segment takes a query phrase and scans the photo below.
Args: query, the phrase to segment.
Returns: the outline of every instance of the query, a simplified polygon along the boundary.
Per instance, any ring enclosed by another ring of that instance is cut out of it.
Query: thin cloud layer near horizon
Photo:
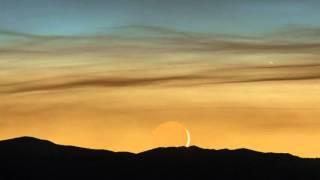
[[[52,140],[58,143],[113,150],[140,152],[154,147],[152,133],[160,124],[169,121],[176,121],[184,125],[190,131],[194,145],[210,148],[238,148],[243,147],[263,151],[286,152],[309,157],[319,156],[320,146],[316,143],[320,135],[318,118],[320,114],[320,61],[320,28],[318,8],[320,3],[316,1],[256,1],[250,0],[230,1],[191,1],[187,0],[161,1],[81,1],[54,1],[42,0],[18,1],[0,0],[0,139],[28,135]]]

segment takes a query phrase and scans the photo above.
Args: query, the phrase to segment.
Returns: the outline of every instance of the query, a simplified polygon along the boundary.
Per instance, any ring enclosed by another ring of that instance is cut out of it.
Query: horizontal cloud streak
[[[9,84],[1,84],[2,93],[14,93],[35,92],[42,91],[65,90],[76,88],[86,88],[109,87],[109,88],[124,87],[153,86],[151,87],[162,86],[169,86],[182,87],[200,85],[228,84],[261,82],[270,81],[288,81],[311,80],[320,80],[320,64],[304,64],[300,65],[265,66],[237,67],[214,70],[209,70],[182,75],[168,75],[149,77],[115,77],[101,76],[93,78],[84,75],[72,78],[67,78],[61,77],[58,79],[53,78],[51,79],[39,80]]]
[[[319,29],[301,28],[294,28],[285,36],[280,36],[282,32],[258,36],[242,36],[219,34],[205,34],[186,32],[164,27],[131,25],[114,28],[100,34],[77,36],[48,36],[6,31],[0,31],[0,37],[13,38],[11,43],[3,44],[0,48],[0,65],[4,76],[0,77],[0,93],[15,93],[58,90],[87,87],[119,87],[168,85],[173,86],[189,86],[209,84],[236,83],[242,83],[272,81],[287,81],[320,79],[320,65],[318,61],[320,45],[320,41],[316,41]],[[291,34],[305,36],[307,40],[314,36],[315,41],[306,41],[302,38],[295,39]],[[88,76],[93,72],[100,72],[98,77]],[[40,80],[43,74],[50,74],[46,80]],[[81,76],[69,78],[76,75],[80,72]],[[33,74],[32,78],[23,74]],[[127,67],[130,67],[133,71],[129,71]]]
[[[174,29],[154,26],[125,26],[112,29],[111,31],[94,35],[72,36],[55,36],[35,35],[31,34],[7,31],[0,31],[0,36],[7,36],[21,38],[27,38],[28,42],[19,43],[19,39],[13,39],[14,46],[0,48],[0,53],[35,53],[83,53],[84,50],[97,52],[112,49],[117,49],[122,51],[131,49],[132,51],[142,49],[158,51],[188,52],[190,51],[199,53],[204,52],[220,51],[224,52],[265,53],[289,53],[306,52],[317,53],[320,47],[320,41],[304,41],[304,37],[310,40],[310,38],[317,39],[318,29],[306,29],[292,30],[293,32],[282,35],[283,31],[262,36],[239,36],[223,34],[204,34],[179,31]],[[41,47],[45,42],[46,46]]]

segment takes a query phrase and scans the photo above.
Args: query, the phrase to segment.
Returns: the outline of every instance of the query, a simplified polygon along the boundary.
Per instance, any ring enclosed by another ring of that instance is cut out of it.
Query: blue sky
[[[81,0],[0,0],[0,29],[50,35],[57,34],[70,35],[82,33],[93,33],[119,26],[128,25],[150,25],[174,28],[186,31],[201,32],[217,32],[241,34],[248,34],[265,32],[284,27],[291,24],[319,26],[320,13],[318,11],[319,1],[310,1],[284,0],[280,1],[270,0],[201,0],[197,1],[185,0],[164,0],[160,1],[152,0],[90,0],[92,1]]]

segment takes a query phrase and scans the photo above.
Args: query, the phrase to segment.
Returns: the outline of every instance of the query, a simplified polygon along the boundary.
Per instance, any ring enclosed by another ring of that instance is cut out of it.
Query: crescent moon
[[[191,138],[190,133],[188,129],[185,129],[186,134],[187,138],[187,141],[185,146],[188,147],[189,147],[191,142]]]

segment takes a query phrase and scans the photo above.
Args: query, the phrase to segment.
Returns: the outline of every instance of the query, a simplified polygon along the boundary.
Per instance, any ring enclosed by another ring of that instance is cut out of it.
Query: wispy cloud
[[[303,65],[293,65],[271,66],[234,67],[216,70],[209,70],[182,75],[168,75],[149,77],[132,77],[128,76],[124,77],[101,76],[93,78],[92,77],[83,75],[76,78],[64,78],[64,77],[41,80],[9,84],[1,84],[1,93],[13,93],[36,92],[43,91],[66,90],[74,88],[90,88],[107,87],[111,88],[120,87],[127,87],[150,86],[154,87],[159,86],[170,86],[181,87],[201,85],[225,84],[247,83],[271,81],[290,81],[309,80],[320,79],[320,64],[305,64]]]
[[[205,34],[180,31],[175,29],[153,26],[143,26],[133,25],[131,26],[121,26],[99,34],[78,36],[54,36],[38,35],[9,31],[0,30],[0,36],[6,36],[24,38],[28,40],[27,42],[19,43],[19,39],[14,39],[15,46],[7,47],[3,47],[0,51],[6,53],[26,52],[27,51],[36,53],[39,52],[54,52],[61,51],[73,53],[79,53],[83,52],[83,47],[87,48],[87,51],[98,50],[102,51],[108,48],[142,48],[149,49],[187,52],[191,51],[200,53],[204,51],[245,52],[254,52],[259,53],[266,52],[277,53],[285,52],[289,53],[304,52],[311,52],[316,53],[320,46],[320,42],[311,41],[301,41],[305,38],[318,38],[319,28],[290,28],[265,35],[257,36],[242,36],[223,34]],[[47,50],[42,47],[37,47],[38,51],[29,47],[31,44],[36,45],[40,45],[46,43]],[[287,37],[285,42],[282,38]],[[299,39],[300,41],[295,41]]]
[[[54,76],[42,81],[40,71],[34,80],[28,81],[16,74],[21,80],[17,81],[2,83],[0,93],[15,93],[58,90],[87,87],[121,87],[159,85],[187,86],[228,83],[242,83],[272,81],[290,81],[320,79],[320,65],[318,61],[320,45],[320,41],[304,41],[303,38],[297,40],[293,37],[298,34],[307,38],[318,36],[318,28],[300,28],[293,27],[287,30],[287,36],[285,40],[279,36],[281,32],[258,36],[242,36],[218,34],[204,34],[180,31],[175,29],[153,26],[142,26],[135,25],[114,28],[109,31],[94,35],[72,36],[55,36],[37,35],[8,31],[0,31],[0,36],[14,37],[11,44],[0,47],[0,55],[10,55],[13,61],[16,57],[23,59],[24,64],[41,63],[50,68],[50,58],[63,60],[65,64],[70,63],[76,65],[78,61],[70,57],[88,54],[86,62],[111,60],[107,63],[93,66],[102,72],[100,77],[92,77],[86,76],[86,71],[82,72],[83,75],[76,78],[63,78],[67,75],[58,73],[59,79]],[[105,68],[120,65],[123,59],[128,66],[142,60],[146,62],[137,70],[138,74],[123,69],[124,75],[118,76],[105,70]],[[236,65],[228,65],[229,57],[236,61],[253,55],[277,57],[277,63],[270,63],[255,58],[252,62],[240,63]],[[143,72],[169,62],[171,57],[180,59],[168,74],[155,72],[143,74]],[[207,66],[199,66],[192,64],[187,64],[192,70],[181,73],[182,65],[190,61],[180,58],[184,55],[190,55],[194,63],[207,62]],[[14,71],[7,70],[7,74],[12,76],[19,64],[0,60],[3,66],[9,65]],[[300,61],[294,61],[296,54],[302,54],[304,59]],[[222,61],[225,63],[217,67],[217,61]],[[284,59],[275,55],[287,55]],[[37,70],[32,69],[32,64],[30,70],[36,74]],[[39,59],[36,63],[34,59]],[[77,71],[76,67],[73,71]]]

